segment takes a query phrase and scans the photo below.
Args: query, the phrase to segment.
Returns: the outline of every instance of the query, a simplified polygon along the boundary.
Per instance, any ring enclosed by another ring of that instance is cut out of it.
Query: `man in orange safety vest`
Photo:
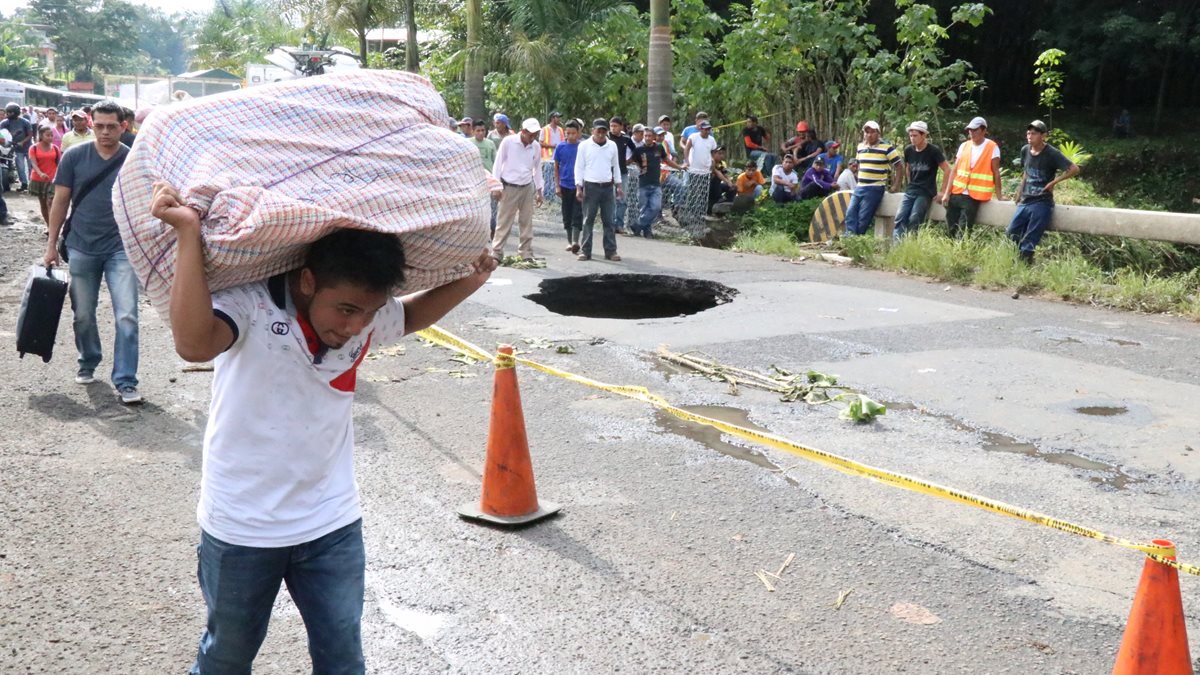
[[[973,227],[980,205],[993,199],[1003,201],[1000,173],[1000,149],[996,142],[987,137],[987,121],[981,117],[974,117],[965,128],[970,138],[961,144],[958,150],[950,182],[939,200],[946,207],[946,220],[951,236],[960,236],[964,229],[963,220],[967,229]]]

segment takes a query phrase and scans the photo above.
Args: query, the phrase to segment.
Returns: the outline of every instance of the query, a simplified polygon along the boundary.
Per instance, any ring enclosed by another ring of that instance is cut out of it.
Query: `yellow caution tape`
[[[863,464],[829,452],[809,447],[779,436],[750,429],[680,409],[643,387],[613,385],[600,382],[527,359],[503,354],[493,354],[438,327],[434,326],[417,334],[422,337],[441,346],[479,360],[490,360],[499,367],[512,367],[517,363],[569,381],[647,403],[678,418],[713,427],[727,434],[795,455],[851,475],[861,476],[896,487],[945,499],[1110,544],[1143,552],[1151,559],[1189,574],[1200,576],[1200,567],[1175,561],[1176,551],[1173,546],[1163,546],[1153,543],[1139,543],[1106,534],[1100,531],[1012,505],[927,481]]]

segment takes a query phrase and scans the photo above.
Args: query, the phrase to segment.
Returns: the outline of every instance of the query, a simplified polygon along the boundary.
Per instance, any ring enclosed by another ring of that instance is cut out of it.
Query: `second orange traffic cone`
[[[461,517],[504,525],[517,525],[529,523],[553,515],[561,509],[557,503],[538,502],[515,368],[511,362],[497,364],[496,369],[486,457],[481,497],[479,501],[466,504],[457,510]],[[513,346],[504,345],[499,348],[500,354],[513,355]]]
[[[1112,675],[1193,675],[1177,569],[1147,558],[1135,596],[1121,646]],[[1155,540],[1153,544],[1174,549],[1174,543],[1164,540]]]

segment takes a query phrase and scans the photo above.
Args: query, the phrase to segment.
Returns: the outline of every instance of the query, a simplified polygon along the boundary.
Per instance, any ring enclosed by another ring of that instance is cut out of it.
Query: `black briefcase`
[[[52,353],[68,287],[65,272],[37,265],[33,269],[25,289],[17,325],[17,349],[22,358],[27,353],[40,355],[45,363],[51,361]]]

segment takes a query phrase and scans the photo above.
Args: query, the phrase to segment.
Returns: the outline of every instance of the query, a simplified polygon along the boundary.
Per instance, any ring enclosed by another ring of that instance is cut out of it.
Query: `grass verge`
[[[1039,249],[1038,261],[1030,267],[1019,261],[1015,246],[998,230],[979,229],[960,239],[950,238],[936,227],[927,227],[897,243],[866,237],[851,237],[843,241],[844,254],[866,267],[927,276],[938,280],[992,289],[1016,290],[1025,293],[1038,293],[1070,301],[1145,312],[1177,314],[1200,320],[1200,267],[1183,272],[1169,270],[1173,265],[1150,262],[1138,256],[1116,262],[1116,267],[1104,268],[1105,258],[1096,258],[1086,244],[1066,238]]]

